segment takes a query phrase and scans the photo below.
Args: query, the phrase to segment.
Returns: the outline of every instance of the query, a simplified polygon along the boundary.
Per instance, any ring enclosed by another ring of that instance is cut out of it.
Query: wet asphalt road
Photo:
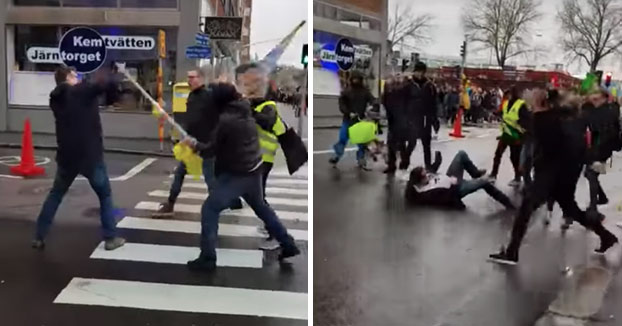
[[[327,162],[329,156],[321,151],[330,149],[336,137],[337,130],[314,130],[314,141],[314,317],[315,325],[399,325],[444,326],[519,326],[534,325],[564,288],[564,276],[561,272],[568,265],[576,271],[592,259],[591,251],[599,244],[597,238],[575,224],[563,237],[559,227],[561,213],[557,207],[551,225],[545,228],[541,220],[545,213],[542,209],[533,215],[531,228],[524,242],[518,267],[510,268],[495,265],[486,261],[487,256],[507,241],[513,215],[482,192],[468,196],[465,200],[467,211],[460,212],[423,208],[405,208],[403,197],[404,173],[390,182],[381,172],[384,166],[376,165],[373,172],[361,172],[355,167],[354,152],[349,152],[335,170]],[[472,129],[465,140],[449,140],[445,131],[441,131],[440,141],[433,142],[433,150],[441,150],[444,160],[440,170],[445,171],[454,154],[462,148],[467,151],[476,165],[490,170],[495,147],[496,130]],[[614,280],[600,314],[606,316],[610,325],[619,325],[622,319],[613,307],[621,307],[619,273]],[[513,177],[507,152],[504,157],[497,185],[518,203],[520,197],[506,185]],[[612,200],[619,202],[622,189],[612,178],[601,183]],[[608,216],[607,225],[619,235],[621,230],[612,225],[621,220],[614,204],[601,209]],[[577,195],[580,205],[587,200],[587,184],[582,178]],[[423,158],[419,144],[413,159],[414,164],[422,164]],[[622,166],[618,165],[610,176],[621,176]],[[618,245],[614,259],[622,254]],[[618,314],[617,319],[608,319],[612,314]]]
[[[53,161],[43,166],[47,169],[47,175],[38,179],[25,180],[0,177],[0,281],[0,325],[38,326],[107,325],[278,325],[306,325],[306,321],[286,318],[249,316],[235,314],[167,311],[152,308],[140,309],[78,304],[58,304],[52,302],[74,277],[85,278],[200,286],[208,286],[255,290],[272,290],[303,294],[307,293],[307,241],[298,242],[304,254],[293,259],[290,264],[278,265],[275,253],[266,253],[261,268],[253,270],[235,267],[220,267],[214,275],[190,273],[184,265],[162,263],[96,259],[89,258],[100,241],[98,206],[98,200],[86,181],[76,181],[60,206],[44,252],[33,251],[30,246],[35,220],[42,202],[50,187],[55,168]],[[135,208],[137,203],[147,201],[158,202],[164,199],[148,196],[148,192],[155,190],[167,190],[170,183],[169,175],[176,164],[172,159],[159,158],[140,173],[127,181],[112,182],[115,207],[119,208],[117,219],[121,220],[124,216],[149,217],[152,212]],[[198,234],[121,228],[119,233],[132,243],[192,247],[198,247]],[[110,178],[119,177],[148,157],[119,154],[105,154]],[[255,250],[259,244],[260,238],[223,237],[219,242],[219,248]],[[260,223],[253,218],[222,217],[220,223],[254,227]],[[284,221],[285,225],[291,229],[307,229],[306,221]],[[182,213],[176,215],[176,220],[198,221],[198,214]],[[149,304],[152,298],[136,292],[136,302]],[[18,151],[0,148],[0,156],[17,155]],[[199,205],[202,200],[179,199],[178,203]],[[53,151],[36,151],[37,156],[53,158]],[[0,174],[7,174],[8,167],[0,167]],[[184,188],[183,192],[201,192],[191,188]],[[304,185],[294,187],[306,189],[306,180]],[[276,210],[285,209],[275,204]],[[306,194],[298,197],[306,199]],[[306,207],[297,210],[307,211]]]

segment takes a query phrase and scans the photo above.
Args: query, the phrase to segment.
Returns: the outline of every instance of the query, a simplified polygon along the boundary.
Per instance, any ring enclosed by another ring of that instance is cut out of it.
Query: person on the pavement
[[[406,107],[408,117],[411,136],[407,149],[408,159],[415,148],[417,140],[421,140],[423,147],[425,168],[431,167],[431,150],[432,128],[437,118],[436,101],[436,90],[434,85],[425,75],[427,68],[424,62],[417,62],[414,68],[414,72],[412,78],[407,84]],[[400,162],[400,169],[406,170],[410,164],[409,160]]]
[[[528,110],[525,104],[525,101],[520,98],[518,88],[512,87],[509,92],[510,92],[508,100],[504,102],[501,112],[502,116],[501,129],[502,132],[499,138],[498,144],[494,155],[493,166],[490,177],[496,179],[498,174],[501,158],[507,147],[510,147],[510,158],[515,174],[514,179],[510,182],[510,186],[514,187],[518,187],[521,181],[520,164],[521,145],[529,118]]]
[[[409,138],[408,134],[409,128],[405,103],[405,98],[403,92],[403,84],[400,78],[391,76],[386,82],[382,102],[386,112],[388,127],[388,155],[387,168],[383,173],[392,174],[396,171],[397,165],[397,152],[400,152],[401,162],[409,162],[408,154],[406,150]]]
[[[346,146],[349,140],[348,131],[349,127],[363,119],[366,111],[369,106],[375,103],[375,98],[365,84],[363,76],[359,71],[353,71],[350,77],[348,86],[341,94],[339,98],[339,108],[343,116],[342,124],[340,129],[338,142],[333,146],[334,154],[329,161],[331,164],[336,165],[344,154]],[[363,169],[366,167],[365,156],[365,145],[358,145],[357,158],[358,166]]]
[[[100,203],[100,214],[102,230],[106,250],[113,250],[124,245],[125,239],[117,236],[116,222],[114,216],[114,209],[110,184],[104,160],[104,153],[101,119],[99,114],[98,97],[105,92],[107,80],[106,72],[101,70],[96,73],[96,83],[80,82],[75,71],[69,67],[61,66],[55,72],[56,88],[50,93],[50,106],[54,115],[57,143],[57,170],[52,188],[44,202],[37,220],[35,236],[31,246],[36,249],[42,249],[46,246],[44,241],[49,231],[57,210],[64,196],[76,177],[80,174],[87,178],[92,188],[97,195]]]
[[[609,103],[608,99],[609,95],[607,89],[596,89],[588,96],[588,103],[583,106],[582,113],[591,134],[591,142],[588,147],[586,161],[585,176],[589,183],[590,195],[590,201],[588,211],[589,218],[598,218],[603,216],[598,212],[597,205],[603,205],[608,203],[609,201],[598,180],[599,174],[605,173],[606,169],[606,161],[610,159],[613,152],[622,150],[622,143],[620,137],[620,115],[619,106]]]
[[[187,80],[190,87],[191,91],[187,99],[187,107],[185,123],[183,127],[189,135],[201,142],[208,143],[212,133],[218,121],[218,112],[213,101],[213,95],[212,83],[207,89],[205,86],[205,72],[201,69],[197,68],[187,71]],[[166,202],[161,203],[159,208],[153,215],[154,218],[161,218],[173,216],[175,203],[181,191],[187,171],[185,164],[180,161],[174,173],[174,178],[172,182],[168,199]],[[209,192],[214,189],[214,162],[213,158],[207,157],[206,153],[200,151],[199,155],[203,158],[202,165],[203,176]],[[229,208],[234,209],[241,209],[243,206],[240,199],[236,199]]]
[[[270,172],[273,167],[276,153],[279,147],[278,137],[286,132],[286,127],[279,114],[276,102],[265,99],[268,86],[268,76],[261,65],[254,63],[240,65],[236,70],[236,73],[240,79],[245,79],[239,84],[252,86],[252,88],[242,90],[246,98],[250,103],[254,118],[257,124],[257,128],[259,135],[259,142],[262,154],[262,158],[263,162],[261,168],[262,178],[263,200],[268,204],[266,197],[266,185]],[[274,250],[279,248],[279,243],[273,237],[269,237],[260,245],[259,249],[270,250]],[[265,227],[260,231],[267,233]]]
[[[243,198],[265,225],[269,235],[279,242],[281,249],[279,260],[295,256],[300,253],[294,241],[280,221],[275,212],[265,201],[263,196],[262,167],[263,162],[256,121],[253,117],[250,102],[246,99],[251,95],[249,91],[257,88],[253,83],[254,78],[244,77],[243,69],[236,71],[236,86],[224,83],[215,85],[215,96],[214,100],[219,111],[219,121],[208,144],[187,139],[183,142],[204,152],[207,157],[213,157],[215,161],[216,186],[204,203],[201,212],[201,229],[200,254],[198,258],[187,263],[190,270],[212,272],[216,267],[216,244],[218,237],[218,223],[220,213],[229,206],[232,200],[239,197]]]
[[[509,209],[514,209],[514,206],[508,197],[495,187],[491,181],[486,175],[486,170],[478,169],[470,159],[466,152],[461,150],[454,157],[445,175],[436,173],[441,164],[441,153],[437,151],[435,154],[435,162],[427,169],[421,166],[414,168],[410,174],[405,193],[407,201],[412,204],[421,205],[431,205],[449,208],[462,209],[466,208],[462,200],[466,196],[482,189],[488,193],[494,199]],[[471,176],[472,180],[464,180],[464,174],[465,170]]]
[[[584,125],[578,117],[578,109],[580,105],[572,96],[566,95],[560,99],[556,90],[550,90],[547,96],[549,100],[542,104],[534,107],[533,129],[536,148],[534,159],[535,176],[532,187],[526,192],[517,215],[514,221],[510,242],[507,248],[502,248],[500,252],[489,255],[489,260],[500,263],[514,265],[518,262],[520,245],[525,234],[532,213],[551,197],[561,206],[564,215],[571,218],[595,233],[601,238],[600,247],[596,249],[596,253],[602,254],[619,241],[617,237],[607,230],[599,220],[587,218],[586,213],[579,208],[575,200],[575,190],[582,168],[585,154]]]

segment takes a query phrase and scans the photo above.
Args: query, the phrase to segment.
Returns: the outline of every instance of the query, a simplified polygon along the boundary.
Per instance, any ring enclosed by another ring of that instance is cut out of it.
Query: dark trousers
[[[466,152],[461,150],[456,155],[452,161],[447,171],[446,175],[454,177],[458,179],[460,197],[462,198],[479,190],[482,189],[491,197],[507,207],[513,206],[509,198],[499,190],[490,182],[487,180],[479,179],[479,170],[471,160]],[[464,174],[465,170],[473,179],[469,180],[464,180]]]
[[[266,187],[268,178],[271,171],[273,167],[273,163],[267,162],[263,162],[261,167],[262,173],[262,180],[263,198],[266,203],[268,203],[266,199]]]
[[[588,219],[584,211],[579,208],[574,197],[577,182],[581,172],[581,166],[567,166],[562,169],[563,164],[556,165],[552,165],[540,169],[536,168],[533,185],[526,193],[521,204],[518,214],[515,218],[510,243],[506,252],[518,255],[519,249],[527,229],[531,215],[537,209],[551,197],[560,205],[564,216],[571,218],[587,228],[595,232],[602,240],[614,236],[596,219]]]
[[[409,154],[407,150],[408,144],[408,139],[404,133],[395,131],[390,129],[389,132],[387,141],[388,149],[388,163],[389,168],[395,168],[397,159],[397,152],[401,153],[400,154],[400,158],[402,163],[409,162],[411,152]]]
[[[87,178],[92,188],[97,195],[100,203],[100,217],[104,240],[115,237],[116,233],[116,225],[114,217],[114,212],[111,189],[106,167],[104,162],[101,161],[87,168],[70,168],[59,165],[57,169],[53,185],[43,205],[37,220],[36,233],[36,239],[43,240],[48,233],[58,208],[64,196],[75,179],[80,174]]]
[[[524,180],[526,186],[529,187],[532,183],[533,158],[534,148],[534,144],[532,140],[527,140],[523,143],[520,155],[520,172]]]
[[[590,197],[590,201],[588,209],[589,212],[597,212],[597,204],[599,199],[608,199],[602,188],[598,179],[599,174],[591,169],[588,164],[585,170],[584,174],[587,180],[588,180]]]
[[[280,244],[282,248],[295,246],[293,238],[288,234],[287,230],[282,224],[273,209],[265,203],[263,192],[262,172],[260,168],[252,172],[245,174],[229,174],[225,173],[220,175],[216,178],[216,187],[209,195],[202,207],[201,216],[201,239],[200,243],[201,251],[201,258],[210,261],[216,261],[216,244],[218,236],[218,223],[220,213],[227,208],[232,201],[238,197],[242,197],[256,214],[258,218],[262,220],[270,236],[275,238]]]
[[[408,142],[406,149],[406,153],[409,158],[416,147],[417,141],[419,139],[423,145],[424,161],[425,167],[428,168],[432,165],[431,158],[431,127],[426,127],[422,135],[411,138]]]
[[[491,176],[496,177],[498,174],[499,168],[501,161],[502,156],[508,146],[510,149],[510,158],[515,174],[515,180],[520,180],[521,175],[520,172],[520,161],[522,145],[518,144],[510,144],[503,139],[499,139],[498,145],[494,155],[493,166]]]

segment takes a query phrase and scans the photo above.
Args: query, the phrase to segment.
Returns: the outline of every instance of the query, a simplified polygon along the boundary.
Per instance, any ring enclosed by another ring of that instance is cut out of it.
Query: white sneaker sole
[[[267,251],[271,251],[276,250],[280,248],[280,245],[278,244],[264,244],[266,245],[261,245],[260,244],[259,249]]]
[[[514,266],[518,263],[513,261],[501,259],[488,257],[487,260],[487,261],[496,263],[510,266]]]

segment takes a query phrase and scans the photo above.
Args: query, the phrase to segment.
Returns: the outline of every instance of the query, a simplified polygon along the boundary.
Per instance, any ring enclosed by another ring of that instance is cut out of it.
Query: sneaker
[[[268,238],[263,240],[258,249],[270,251],[273,250],[280,248],[280,245],[276,239],[272,238]]]
[[[338,158],[333,156],[333,158],[332,156],[329,160],[329,163],[336,166],[339,160]]]
[[[514,254],[514,255],[510,254],[503,248],[501,248],[500,252],[495,254],[491,254],[488,259],[489,261],[501,264],[512,265],[512,266],[517,264],[518,262],[518,255]]]
[[[158,209],[155,213],[152,214],[152,218],[165,218],[172,217],[174,214],[174,204],[167,202],[163,203],[161,203]]]
[[[190,261],[187,262],[187,268],[192,271],[201,272],[212,272],[216,270],[216,262],[201,258],[197,258],[197,259]]]
[[[294,245],[290,246],[288,246],[283,248],[278,258],[279,260],[280,261],[281,261],[288,258],[296,256],[300,254],[300,250]]]
[[[36,239],[32,241],[31,246],[31,247],[35,249],[42,250],[45,248],[45,244],[43,240],[40,240]]]
[[[105,240],[105,250],[111,251],[123,246],[124,245],[126,241],[124,238],[119,237],[115,237],[110,239]]]
[[[521,181],[519,180],[513,179],[515,180],[510,181],[508,184],[508,186],[512,187],[517,188],[521,185]]]
[[[594,251],[598,254],[603,254],[610,248],[618,242],[618,238],[613,235],[611,235],[611,237],[604,239],[606,240],[601,240],[601,244],[599,248]]]
[[[487,170],[485,169],[478,169],[478,170],[475,176],[473,177],[476,178],[480,178],[485,176],[487,172]]]

